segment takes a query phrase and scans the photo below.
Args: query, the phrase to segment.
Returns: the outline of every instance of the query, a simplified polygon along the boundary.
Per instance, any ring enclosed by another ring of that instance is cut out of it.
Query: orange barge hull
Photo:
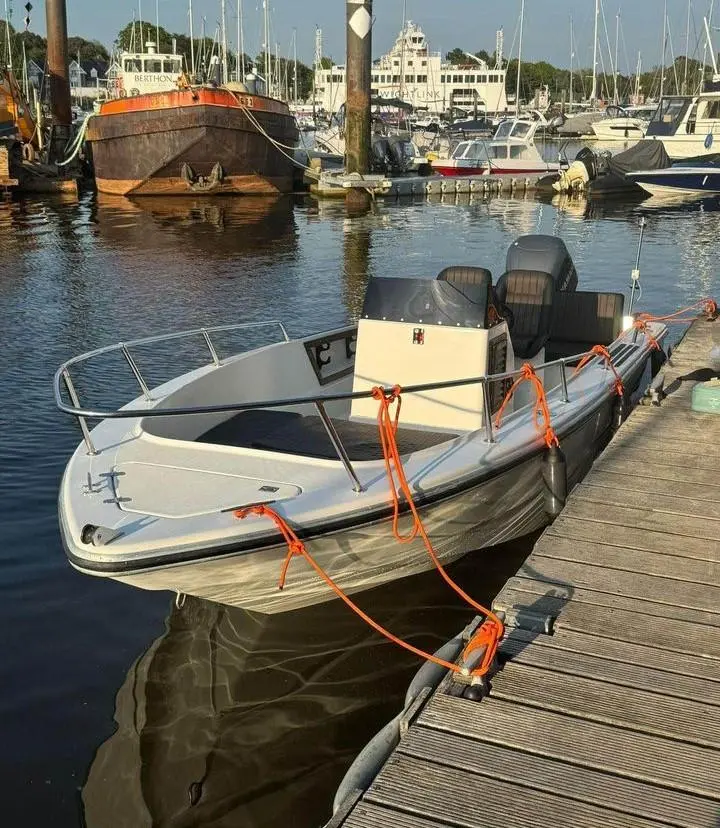
[[[108,101],[89,124],[87,138],[91,145],[97,187],[100,192],[116,195],[256,194],[265,195],[292,192],[294,179],[294,166],[290,149],[298,140],[296,124],[286,105],[276,100],[253,95],[237,94],[225,89],[186,89]]]

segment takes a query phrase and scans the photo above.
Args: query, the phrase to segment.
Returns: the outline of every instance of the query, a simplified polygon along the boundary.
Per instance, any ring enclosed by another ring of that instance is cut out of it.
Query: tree
[[[73,36],[68,38],[68,52],[70,60],[79,58],[81,62],[88,61],[95,61],[109,63],[110,59],[110,55],[104,45],[95,40],[87,40],[78,36]]]

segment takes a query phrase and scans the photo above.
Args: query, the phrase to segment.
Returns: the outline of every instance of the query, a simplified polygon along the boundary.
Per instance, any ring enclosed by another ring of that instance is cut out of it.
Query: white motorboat
[[[648,127],[646,137],[662,141],[668,156],[673,160],[696,158],[719,153],[720,147],[716,138],[720,130],[720,81],[707,82],[705,90],[696,96],[667,96],[662,98]]]
[[[490,141],[479,139],[460,141],[449,159],[437,159],[432,161],[433,171],[443,176],[547,174],[560,171],[562,164],[545,161],[535,145],[534,137],[541,122],[518,119],[512,119],[501,123]]]
[[[605,111],[605,116],[599,120],[593,121],[590,125],[592,136],[603,142],[610,141],[638,141],[643,139],[656,108],[643,108],[637,107],[625,109],[614,105],[609,105]]]
[[[570,367],[596,344],[606,345],[628,395],[637,387],[655,343],[665,337],[665,326],[651,322],[647,330],[623,330],[623,295],[576,290],[577,274],[563,241],[549,236],[523,236],[510,247],[505,272],[494,286],[489,271],[474,267],[449,267],[436,278],[371,278],[358,325],[291,341],[278,322],[279,342],[222,359],[216,348],[220,327],[140,340],[97,350],[66,362],[56,373],[55,399],[62,410],[78,417],[85,437],[66,466],[59,498],[60,526],[69,561],[81,571],[149,589],[173,590],[270,614],[328,600],[334,594],[302,560],[291,564],[287,588],[279,592],[276,579],[287,547],[273,522],[255,515],[239,521],[236,509],[267,503],[298,533],[319,565],[348,594],[433,567],[420,538],[399,546],[389,525],[393,507],[378,433],[376,387],[402,386],[402,412],[396,440],[415,503],[442,563],[530,532],[545,524],[563,497],[545,473],[558,458],[537,427],[532,382],[519,387],[500,426],[494,420],[511,382],[531,365],[544,386],[552,425],[564,452],[568,485],[578,482],[608,438],[617,399],[616,377],[598,356],[577,373]],[[117,411],[83,407],[71,377],[77,368],[113,351],[124,356],[142,394]],[[209,363],[150,389],[134,357],[138,349],[192,335],[207,349]],[[85,419],[101,420],[90,432]]]

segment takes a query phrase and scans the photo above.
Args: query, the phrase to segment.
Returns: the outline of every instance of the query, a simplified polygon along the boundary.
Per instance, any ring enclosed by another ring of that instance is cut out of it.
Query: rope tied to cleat
[[[543,383],[530,363],[524,363],[521,369],[522,373],[514,382],[508,391],[497,413],[494,426],[499,429],[501,425],[503,416],[508,405],[518,388],[525,382],[529,382],[535,392],[536,398],[535,405],[533,409],[533,418],[536,428],[543,432],[544,441],[547,447],[559,446],[559,440],[552,426],[551,415]]]
[[[577,375],[593,358],[597,356],[603,359],[614,375],[615,381],[615,389],[618,397],[623,397],[624,393],[624,386],[621,378],[615,366],[611,355],[606,347],[602,345],[595,345],[581,360],[576,367],[573,376]]]

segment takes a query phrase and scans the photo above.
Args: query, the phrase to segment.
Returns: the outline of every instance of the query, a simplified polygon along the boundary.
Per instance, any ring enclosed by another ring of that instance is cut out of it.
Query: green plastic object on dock
[[[698,412],[716,414],[720,414],[720,379],[716,378],[706,382],[700,383],[693,388],[692,397],[692,410]]]

